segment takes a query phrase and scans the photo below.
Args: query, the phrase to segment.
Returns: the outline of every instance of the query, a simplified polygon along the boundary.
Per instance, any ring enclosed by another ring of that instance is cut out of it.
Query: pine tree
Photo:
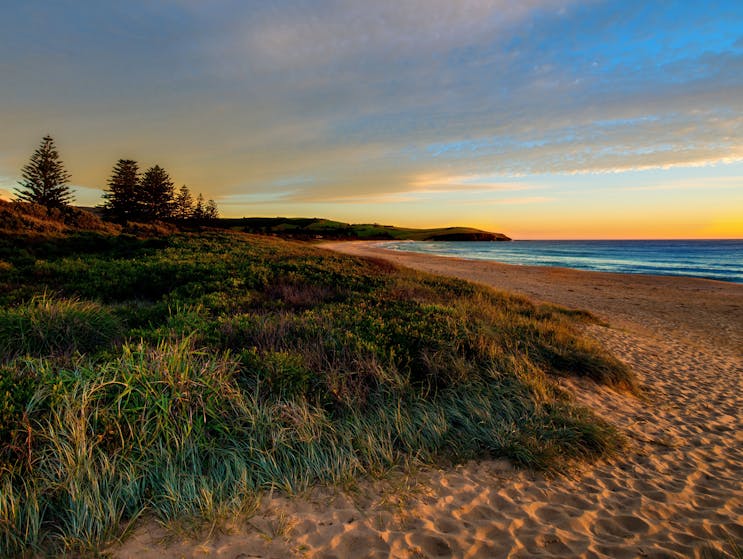
[[[197,222],[203,221],[205,217],[205,206],[203,194],[199,193],[192,213],[192,219]]]
[[[46,206],[49,211],[54,208],[65,208],[73,201],[74,197],[67,183],[70,179],[70,175],[65,169],[60,159],[53,139],[48,134],[43,139],[40,145],[32,155],[29,163],[22,168],[22,179],[19,183],[20,187],[15,190],[18,199]]]
[[[108,191],[104,192],[103,196],[106,201],[103,203],[104,214],[107,218],[122,222],[139,219],[142,211],[139,195],[139,169],[136,161],[125,159],[119,159],[108,182]]]
[[[208,221],[211,220],[215,220],[218,218],[219,214],[216,203],[213,199],[209,199],[204,210],[204,219]]]
[[[186,185],[182,185],[177,195],[175,196],[173,208],[173,218],[180,220],[187,220],[191,218],[194,210],[194,201],[189,189]]]
[[[139,187],[139,200],[141,201],[142,217],[147,220],[164,219],[172,218],[174,191],[174,185],[167,172],[159,166],[155,165],[146,171],[141,179]]]

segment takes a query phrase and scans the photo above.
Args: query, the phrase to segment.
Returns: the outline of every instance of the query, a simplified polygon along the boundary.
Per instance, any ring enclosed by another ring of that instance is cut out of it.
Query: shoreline
[[[630,277],[665,278],[677,278],[743,286],[743,282],[738,282],[698,276],[675,274],[658,274],[627,272],[592,270],[576,268],[565,266],[544,265],[513,263],[490,259],[428,253],[413,251],[405,251],[386,248],[381,245],[393,242],[420,242],[417,241],[356,240],[348,241],[325,241],[318,244],[317,247],[355,255],[356,249],[352,252],[341,249],[340,245],[357,245],[367,247],[362,250],[373,250],[390,255],[395,254],[412,254],[435,258],[453,259],[468,262],[482,262],[514,267],[539,269],[546,268],[569,271],[582,272],[593,274],[605,274]]]
[[[562,267],[513,264],[498,262],[393,250],[380,247],[378,241],[324,242],[318,247],[356,256],[382,258],[397,265],[412,268],[420,271],[454,277],[486,285],[494,289],[521,294],[540,302],[557,304],[571,308],[589,310],[605,322],[646,334],[670,330],[682,339],[694,345],[714,332],[716,337],[705,340],[715,346],[720,344],[732,349],[743,348],[743,284],[695,277],[640,274],[580,270]]]
[[[670,276],[641,276],[483,262],[385,250],[363,241],[320,244],[342,253],[388,260],[397,265],[468,280],[543,301],[591,311],[605,322],[588,326],[586,330],[635,371],[646,392],[642,399],[569,377],[556,382],[582,404],[616,425],[629,441],[625,450],[612,458],[553,475],[515,470],[504,460],[485,460],[442,469],[428,468],[412,473],[393,474],[381,481],[362,480],[345,489],[317,488],[297,497],[263,495],[257,514],[246,520],[235,520],[201,535],[173,535],[149,521],[112,553],[118,558],[205,557],[291,557],[324,558],[354,556],[377,557],[494,557],[667,558],[702,557],[703,549],[730,552],[730,542],[743,543],[743,489],[739,481],[743,465],[743,392],[740,387],[743,376],[743,285]]]

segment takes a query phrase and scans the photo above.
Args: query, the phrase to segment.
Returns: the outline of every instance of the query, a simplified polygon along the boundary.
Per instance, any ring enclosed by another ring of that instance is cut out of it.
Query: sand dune
[[[589,383],[567,380],[560,381],[579,400],[622,428],[630,443],[620,457],[552,477],[513,470],[506,461],[486,461],[466,464],[452,469],[400,474],[380,482],[363,482],[340,493],[321,488],[294,499],[267,495],[254,517],[222,525],[195,538],[169,537],[151,522],[142,527],[113,554],[118,557],[318,557],[491,557],[514,558],[541,557],[629,558],[640,557],[700,557],[705,546],[721,551],[732,542],[743,543],[743,352],[743,286],[702,280],[618,275],[549,268],[513,266],[384,251],[369,243],[344,243],[329,248],[355,254],[380,256],[420,270],[466,278],[537,299],[592,310],[611,326],[591,326],[588,331],[636,371],[647,391],[647,399],[632,398]]]

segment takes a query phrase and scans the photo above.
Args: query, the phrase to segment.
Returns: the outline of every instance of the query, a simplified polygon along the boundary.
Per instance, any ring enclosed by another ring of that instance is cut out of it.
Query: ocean
[[[468,259],[497,261],[512,264],[567,267],[582,270],[642,274],[698,277],[738,283],[743,283],[743,240],[642,240],[612,241],[523,241],[501,242],[431,242],[403,241],[385,242],[380,245],[389,249]]]

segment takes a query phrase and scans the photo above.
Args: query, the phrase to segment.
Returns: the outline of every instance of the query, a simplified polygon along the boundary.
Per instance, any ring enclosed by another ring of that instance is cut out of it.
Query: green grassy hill
[[[508,241],[512,239],[501,233],[495,233],[468,227],[454,227],[423,229],[406,228],[389,225],[373,224],[352,224],[320,218],[247,217],[243,218],[220,218],[210,223],[209,227],[247,233],[269,235],[304,240],[321,239],[358,240],[405,240],[428,241]],[[81,207],[81,214],[88,212],[100,217],[99,208]]]
[[[454,227],[430,229],[415,229],[376,224],[351,224],[319,218],[277,218],[248,218],[230,219],[224,218],[217,221],[216,226],[243,232],[274,235],[306,239],[320,238],[329,239],[390,240],[445,241],[509,241],[508,237],[500,233],[494,233],[466,227]]]

